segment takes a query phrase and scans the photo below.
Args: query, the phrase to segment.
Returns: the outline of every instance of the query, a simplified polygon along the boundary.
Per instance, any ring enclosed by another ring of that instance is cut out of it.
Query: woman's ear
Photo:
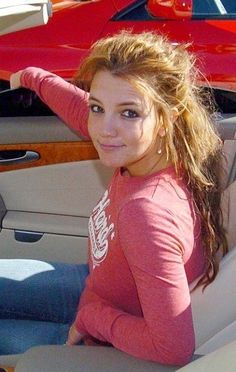
[[[174,124],[177,119],[178,119],[179,115],[178,109],[177,108],[173,108],[171,111],[171,115],[170,118],[172,123]],[[160,127],[158,131],[158,135],[162,138],[163,137],[167,134],[168,129],[164,127],[163,122],[163,120],[161,120],[160,125]]]
[[[166,130],[163,125],[159,128],[158,133],[158,134],[162,139],[166,134]]]
[[[179,113],[177,108],[173,108],[171,114],[171,119],[172,123],[176,123],[175,122],[177,119],[179,115]]]

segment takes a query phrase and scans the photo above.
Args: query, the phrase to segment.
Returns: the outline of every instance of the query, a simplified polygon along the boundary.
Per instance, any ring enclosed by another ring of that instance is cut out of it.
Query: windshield
[[[236,18],[236,0],[194,0],[193,3],[193,19],[205,18],[210,19],[217,18],[223,19]]]

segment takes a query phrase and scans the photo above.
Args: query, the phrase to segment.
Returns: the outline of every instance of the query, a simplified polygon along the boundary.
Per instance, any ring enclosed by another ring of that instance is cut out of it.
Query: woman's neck
[[[126,167],[122,168],[122,173],[124,176],[135,177],[140,177],[150,175],[154,173],[156,173],[174,164],[169,160],[168,161],[164,155],[164,154],[158,158],[154,163],[147,168],[146,166],[146,170],[144,167],[137,167],[136,166],[135,171],[133,167]]]

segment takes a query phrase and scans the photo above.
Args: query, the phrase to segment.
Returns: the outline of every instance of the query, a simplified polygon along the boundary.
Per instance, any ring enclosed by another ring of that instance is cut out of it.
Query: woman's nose
[[[115,118],[112,116],[105,116],[102,121],[101,126],[101,134],[104,136],[116,136],[117,134],[117,124]]]

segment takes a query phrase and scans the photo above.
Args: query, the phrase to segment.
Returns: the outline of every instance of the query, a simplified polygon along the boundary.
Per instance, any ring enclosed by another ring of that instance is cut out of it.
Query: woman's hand
[[[79,343],[83,338],[86,335],[81,333],[79,333],[74,324],[72,324],[72,326],[70,328],[67,341],[66,344],[69,345],[75,345]]]
[[[21,79],[22,71],[24,70],[19,70],[18,72],[14,73],[10,76],[10,85],[11,89],[17,89],[17,88],[21,87]]]

